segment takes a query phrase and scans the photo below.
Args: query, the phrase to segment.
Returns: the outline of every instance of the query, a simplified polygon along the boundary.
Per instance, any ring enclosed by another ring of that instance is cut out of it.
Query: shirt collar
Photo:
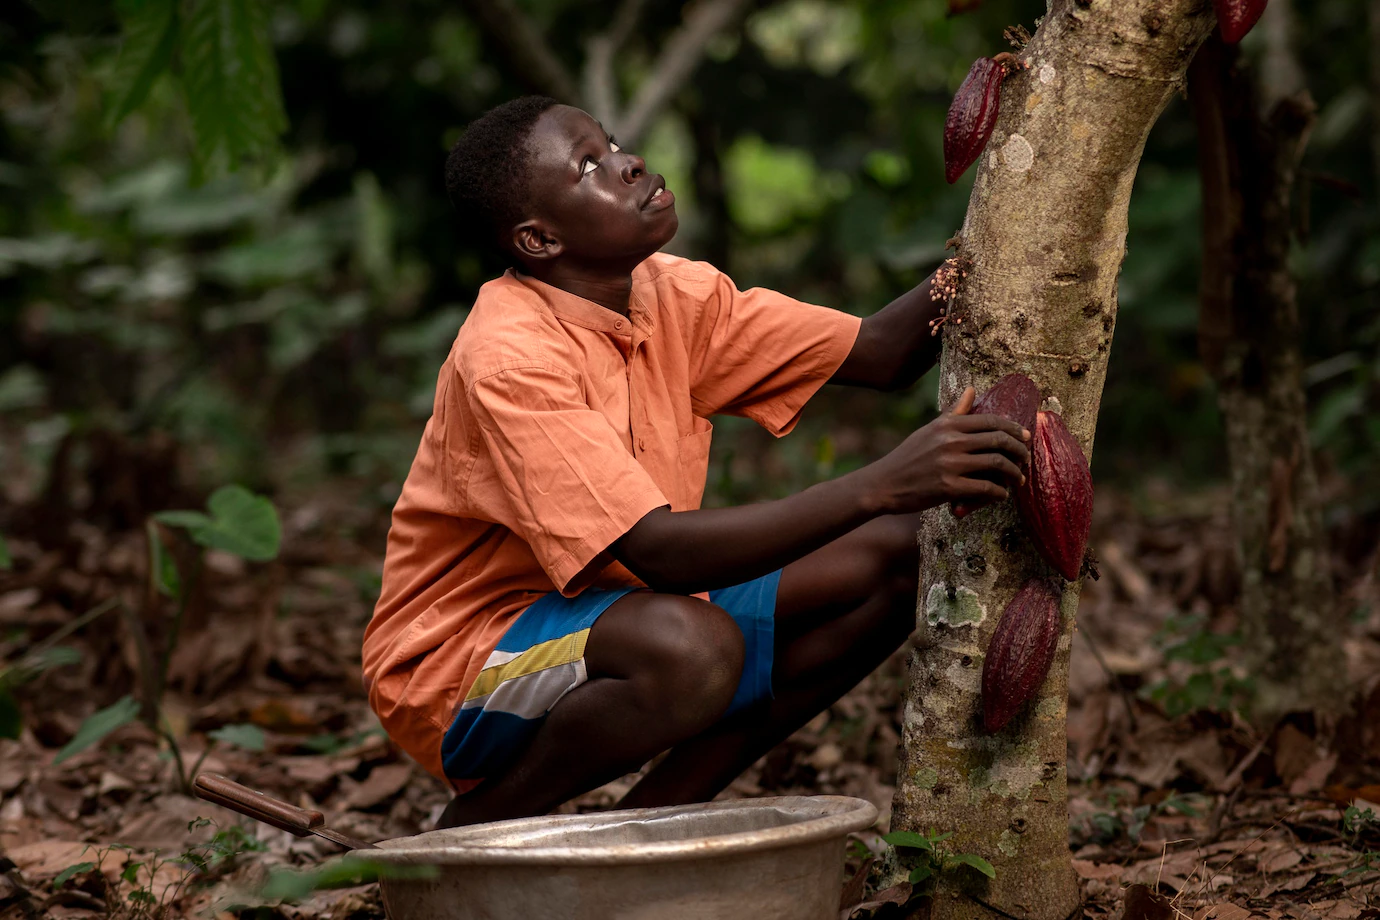
[[[644,263],[633,270],[633,282],[628,316],[624,316],[599,304],[525,274],[519,275],[510,267],[504,274],[537,293],[560,321],[610,335],[634,338],[638,341],[649,339],[655,330],[655,316],[650,304],[638,290],[647,279]]]

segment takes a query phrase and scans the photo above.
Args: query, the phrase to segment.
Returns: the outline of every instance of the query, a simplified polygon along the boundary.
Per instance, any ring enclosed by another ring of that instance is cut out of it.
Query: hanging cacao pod
[[[1236,44],[1247,34],[1260,18],[1264,11],[1267,0],[1214,0],[1214,7],[1218,21],[1220,35],[1223,41],[1229,44]]]
[[[1007,374],[975,400],[970,414],[989,414],[998,415],[1014,422],[1033,433],[1040,399],[1038,388],[1026,375],[1018,374]],[[955,502],[950,505],[955,517],[961,518],[983,506],[984,503]],[[980,477],[1000,481],[999,477],[994,475]]]
[[[1046,561],[1067,580],[1076,581],[1080,573],[1091,525],[1093,502],[1093,488],[1089,467],[1081,449],[1059,414],[1041,411],[1037,413],[1030,446],[1031,460],[1025,484],[1018,487],[1016,495],[1018,511],[1035,547]]]
[[[1027,582],[1006,607],[988,646],[982,673],[982,696],[984,729],[990,733],[1000,731],[1026,702],[1035,696],[1048,673],[1054,658],[1061,629],[1060,594],[1045,578],[1034,578]]]
[[[980,156],[990,137],[996,122],[999,108],[1000,91],[1005,69],[1001,62],[985,57],[976,60],[955,95],[947,114],[944,130],[944,154],[946,179],[951,185]]]

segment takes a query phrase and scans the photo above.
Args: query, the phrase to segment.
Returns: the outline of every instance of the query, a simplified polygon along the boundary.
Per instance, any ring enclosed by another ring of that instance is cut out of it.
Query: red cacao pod
[[[1038,411],[1030,445],[1031,461],[1025,484],[1016,490],[1018,511],[1036,548],[1047,562],[1067,580],[1078,580],[1091,526],[1093,499],[1093,488],[1089,467],[1081,449],[1059,414]]]
[[[991,135],[997,119],[1001,86],[1005,71],[1003,65],[994,59],[985,57],[976,60],[957,91],[948,111],[944,128],[944,154],[946,179],[951,185],[980,156]]]
[[[1260,18],[1266,6],[1266,0],[1214,0],[1214,7],[1218,20],[1220,37],[1228,44],[1236,44],[1247,34]]]
[[[1012,421],[1033,432],[1040,399],[1038,388],[1029,378],[1022,374],[1008,374],[977,398],[971,410],[973,415],[988,414],[998,415]],[[955,502],[950,506],[955,517],[961,518],[983,506],[984,503]],[[992,476],[993,481],[999,481],[998,477]]]
[[[982,695],[984,729],[990,733],[1001,731],[1023,704],[1035,696],[1048,673],[1054,658],[1061,629],[1060,594],[1045,578],[1034,578],[1027,582],[1006,607],[989,644],[983,666]]]

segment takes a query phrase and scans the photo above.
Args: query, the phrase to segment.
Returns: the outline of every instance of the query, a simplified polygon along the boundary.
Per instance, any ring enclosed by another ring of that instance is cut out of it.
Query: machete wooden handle
[[[194,780],[194,791],[199,798],[225,807],[300,837],[312,835],[325,821],[322,813],[297,807],[244,786],[222,775],[214,773],[199,773]]]

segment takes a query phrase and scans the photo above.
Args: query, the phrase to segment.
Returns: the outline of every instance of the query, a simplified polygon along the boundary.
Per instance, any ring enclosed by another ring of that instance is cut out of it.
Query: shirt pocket
[[[693,432],[680,438],[676,441],[676,451],[678,486],[676,500],[673,504],[673,511],[697,510],[702,500],[706,482],[713,426],[707,419],[692,416]]]

